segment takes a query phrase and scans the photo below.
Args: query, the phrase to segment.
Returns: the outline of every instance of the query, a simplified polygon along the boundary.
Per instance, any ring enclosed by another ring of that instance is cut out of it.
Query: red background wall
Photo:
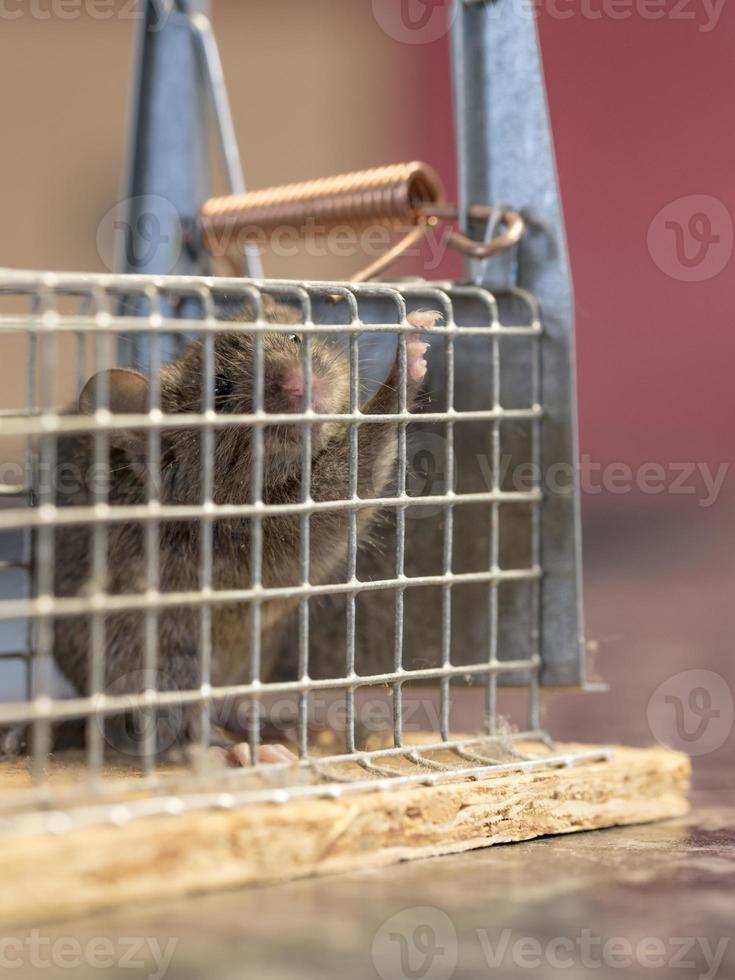
[[[735,214],[735,128],[733,121],[735,7],[725,5],[714,30],[705,31],[709,17],[703,4],[692,1],[674,18],[674,3],[667,4],[668,16],[648,21],[631,2],[626,19],[583,17],[579,4],[557,5],[563,11],[574,6],[573,16],[559,20],[552,4],[540,4],[539,25],[576,295],[581,449],[599,463],[624,462],[636,467],[646,462],[727,462],[732,456],[735,281],[732,258],[718,275],[701,282],[684,282],[660,270],[648,249],[649,225],[668,203],[694,195],[710,195]],[[451,110],[448,86],[449,62],[446,38],[419,47],[421,92],[416,104],[432,106],[432,112],[419,112],[426,157],[435,162],[451,187],[455,172],[450,142]],[[608,494],[586,498],[587,508],[618,506]],[[651,498],[657,506],[681,503],[668,496]],[[682,223],[697,207],[683,203]],[[688,240],[690,255],[699,246]]]

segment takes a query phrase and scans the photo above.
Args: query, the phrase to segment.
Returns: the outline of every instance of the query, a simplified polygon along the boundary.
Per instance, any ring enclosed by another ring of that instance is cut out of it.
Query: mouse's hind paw
[[[249,743],[240,742],[224,746],[213,746],[208,750],[216,760],[229,767],[248,767],[252,765],[252,756]],[[298,762],[298,757],[282,744],[262,744],[258,747],[257,756],[257,764],[271,765],[276,764],[293,764]]]

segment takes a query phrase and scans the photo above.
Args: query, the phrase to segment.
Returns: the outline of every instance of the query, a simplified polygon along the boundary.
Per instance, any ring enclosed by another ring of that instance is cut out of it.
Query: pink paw
[[[261,744],[258,749],[258,764],[291,764],[299,762],[297,756],[284,746],[279,744]],[[249,743],[242,742],[233,744],[225,748],[218,748],[214,750],[226,765],[233,767],[249,767],[251,763],[251,755]]]
[[[442,315],[439,311],[423,310],[419,310],[408,314],[406,319],[410,324],[418,329],[425,330],[430,329],[436,325],[438,320],[442,319]]]
[[[423,380],[427,371],[427,363],[425,358],[425,354],[429,346],[428,343],[415,339],[417,335],[408,335],[406,347],[407,355],[407,375],[409,383],[415,383]]]
[[[409,334],[406,341],[408,382],[415,383],[422,381],[426,375],[427,367],[425,355],[430,344],[420,339],[419,334]],[[440,313],[436,311],[420,310],[407,314],[407,321],[413,326],[422,330],[427,330],[434,326],[441,317]]]

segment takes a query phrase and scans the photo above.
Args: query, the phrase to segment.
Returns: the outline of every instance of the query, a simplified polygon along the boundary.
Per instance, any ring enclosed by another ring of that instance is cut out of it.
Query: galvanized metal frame
[[[219,53],[209,17],[210,0],[139,0],[140,15],[136,44],[127,161],[121,189],[120,228],[124,232],[116,237],[115,271],[130,274],[208,275],[211,261],[198,240],[197,221],[199,207],[212,192],[212,172],[216,163],[209,158],[212,129],[220,152],[220,167],[228,194],[244,192],[246,187]],[[242,274],[262,279],[263,271],[258,248],[250,243],[243,248]],[[120,364],[130,363],[143,353],[127,337],[120,345]],[[170,359],[175,352],[163,348],[162,355]],[[187,315],[184,308],[170,315]]]
[[[526,220],[526,232],[515,250],[483,264],[470,263],[468,269],[474,281],[495,290],[513,285],[531,292],[539,302],[544,326],[542,399],[546,416],[543,456],[544,473],[554,466],[564,466],[572,476],[564,494],[547,489],[542,516],[542,559],[544,570],[541,629],[542,683],[546,685],[584,685],[586,652],[582,612],[580,491],[577,474],[578,453],[573,299],[562,212],[536,20],[525,7],[510,0],[455,0],[452,40],[456,131],[458,138],[459,197],[460,214],[472,203],[492,201],[498,205],[511,204]]]

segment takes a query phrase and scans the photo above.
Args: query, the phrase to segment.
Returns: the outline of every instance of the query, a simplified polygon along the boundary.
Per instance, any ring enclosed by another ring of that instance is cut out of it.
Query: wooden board
[[[690,768],[687,756],[660,748],[640,749],[614,746],[612,759],[568,768],[496,774],[477,779],[459,779],[430,786],[406,786],[391,791],[350,794],[338,799],[303,799],[281,804],[253,805],[231,810],[208,810],[138,819],[120,827],[107,825],[50,835],[0,840],[0,921],[7,923],[41,922],[128,902],[382,865],[403,860],[451,853],[550,834],[653,821],[686,813]],[[565,745],[563,751],[598,747]]]

